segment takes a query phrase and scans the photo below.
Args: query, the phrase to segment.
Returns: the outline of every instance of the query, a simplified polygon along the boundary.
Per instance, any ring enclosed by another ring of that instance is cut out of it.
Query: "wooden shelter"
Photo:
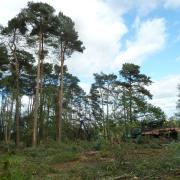
[[[142,132],[142,135],[145,136],[158,137],[163,136],[163,137],[176,139],[178,138],[178,134],[180,134],[180,128],[161,128],[157,129],[154,129],[154,130]]]

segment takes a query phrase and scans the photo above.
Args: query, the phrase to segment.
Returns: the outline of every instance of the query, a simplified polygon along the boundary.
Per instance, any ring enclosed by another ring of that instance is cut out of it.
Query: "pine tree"
[[[137,118],[137,115],[143,106],[145,106],[146,102],[146,98],[152,98],[152,96],[150,92],[146,89],[146,86],[149,86],[152,82],[149,77],[145,75],[140,73],[140,67],[137,65],[126,63],[127,64],[123,64],[122,70],[120,71],[120,75],[122,79],[121,82],[121,86],[123,87],[124,91],[124,99],[126,99],[128,106],[126,106],[127,116],[128,114],[128,120],[131,122]]]
[[[54,8],[46,3],[39,3],[29,2],[27,8],[23,9],[21,13],[20,13],[26,23],[32,27],[30,34],[31,37],[35,38],[28,41],[36,43],[38,46],[38,63],[37,68],[36,87],[35,100],[34,107],[33,122],[33,126],[32,145],[35,147],[37,144],[37,139],[38,119],[38,113],[40,104],[42,89],[43,69],[43,64],[46,53],[44,49],[45,39],[49,37],[49,35],[51,32],[52,28],[51,24],[53,18]]]
[[[57,39],[57,43],[55,43],[59,46],[55,47],[58,49],[59,57],[59,66],[61,67],[60,72],[60,86],[58,94],[57,110],[56,115],[57,131],[56,136],[57,142],[61,142],[62,129],[62,125],[63,99],[63,92],[64,86],[63,88],[64,80],[64,73],[63,69],[64,65],[64,62],[66,58],[71,56],[72,55],[74,51],[81,52],[83,52],[84,48],[82,45],[82,43],[79,39],[78,41],[78,33],[76,32],[74,22],[68,17],[64,15],[60,12],[56,18],[56,20],[54,24],[54,35],[55,35]]]

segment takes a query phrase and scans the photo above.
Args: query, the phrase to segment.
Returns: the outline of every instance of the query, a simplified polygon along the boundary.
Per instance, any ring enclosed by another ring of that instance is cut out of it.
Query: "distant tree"
[[[148,98],[152,98],[152,96],[150,92],[146,88],[146,86],[150,85],[152,82],[149,77],[144,74],[141,74],[140,71],[140,67],[137,65],[132,64],[128,63],[125,63],[120,71],[120,75],[122,79],[121,81],[121,85],[123,89],[123,99],[127,102],[125,108],[127,112],[126,114],[128,115],[128,120],[131,122],[136,119],[136,116],[141,109],[142,108],[144,107],[146,103],[145,104],[146,97]]]
[[[117,76],[113,74],[106,74],[103,73],[99,74],[94,74],[95,79],[95,83],[92,84],[91,90],[91,94],[93,102],[93,108],[96,108],[92,111],[95,113],[93,114],[102,118],[101,121],[103,129],[103,132],[104,136],[106,139],[110,137],[110,108],[109,106],[113,104],[112,100],[112,96],[115,86]],[[99,105],[96,103],[99,102]],[[99,113],[96,111],[99,110]],[[95,100],[96,102],[93,101]],[[99,109],[96,109],[97,108]],[[99,114],[100,113],[102,114]]]
[[[94,119],[94,120],[98,127],[104,128],[103,129],[103,134],[105,138],[104,125],[105,125],[104,120],[105,120],[103,108],[103,103],[102,94],[98,92],[101,91],[97,89],[96,83],[94,83],[91,85],[90,94],[91,103],[92,115],[92,119]]]
[[[162,111],[160,107],[157,107],[150,104],[147,104],[146,107],[146,111],[145,109],[144,115],[142,121],[142,125],[143,127],[141,128],[150,128],[150,129],[162,127],[164,122],[165,122],[166,118],[166,116],[164,112]]]

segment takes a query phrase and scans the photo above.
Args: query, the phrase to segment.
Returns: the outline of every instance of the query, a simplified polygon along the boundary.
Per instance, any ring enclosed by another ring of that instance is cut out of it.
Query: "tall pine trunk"
[[[39,42],[38,57],[37,74],[36,82],[36,86],[35,99],[34,106],[33,121],[33,125],[32,142],[32,146],[35,147],[37,146],[37,134],[38,118],[38,113],[40,101],[40,79],[41,75],[40,72],[41,74],[40,70],[41,71],[40,67],[42,54],[42,33],[39,33]]]
[[[15,141],[16,143],[16,147],[18,148],[20,144],[20,101],[19,96],[20,92],[19,81],[20,72],[19,63],[17,55],[16,46],[16,33],[17,29],[16,28],[13,32],[13,38],[11,43],[13,44],[9,44],[10,49],[12,54],[15,61],[15,80],[16,84],[15,95],[15,100],[16,104],[15,109],[15,127],[16,137]]]
[[[15,65],[16,81],[15,79],[16,83],[15,99],[16,104],[15,109],[15,120],[16,134],[16,138],[15,143],[16,141],[16,147],[18,148],[20,144],[20,101],[19,96],[20,92],[19,81],[19,76],[20,72],[19,63],[16,52],[16,47],[14,43],[14,45],[13,56],[15,60]]]
[[[19,65],[16,61],[16,77],[17,75],[16,80],[16,98],[15,96],[16,102],[15,115],[16,131],[16,147],[19,147],[20,143],[20,106],[19,91]]]
[[[4,115],[4,110],[3,112],[4,108],[4,102],[3,104],[4,100],[4,96],[2,91],[1,96],[1,104],[0,117],[0,140],[4,139],[3,138],[3,133],[4,121],[4,117],[3,119]]]
[[[130,85],[129,96],[130,100],[129,101],[129,118],[131,124],[133,120],[132,115],[132,83],[130,80]]]
[[[44,120],[43,105],[44,101],[43,88],[44,70],[43,64],[44,56],[43,58],[44,54],[43,56],[44,49],[43,44],[44,39],[42,34],[41,43],[42,44],[41,49],[42,55],[40,65],[40,95],[39,114],[40,115],[39,120],[39,143],[42,139],[43,141],[44,135]]]
[[[108,86],[107,99],[107,112],[106,116],[107,114],[106,118],[107,132],[107,139],[111,138],[110,137],[110,129],[109,125],[110,127],[109,122],[109,84]]]
[[[63,87],[64,83],[63,85],[64,73],[64,52],[62,47],[62,43],[61,45],[61,49],[60,64],[61,64],[60,69],[61,67],[60,72],[60,86],[58,94],[58,99],[57,114],[57,120],[56,118],[57,124],[57,128],[56,139],[58,143],[61,143],[62,137],[62,116],[63,100]]]
[[[11,139],[11,134],[12,126],[13,120],[12,122],[13,118],[13,111],[14,103],[14,99],[12,95],[11,99],[11,103],[9,117],[9,121],[8,134],[8,139],[9,143]]]

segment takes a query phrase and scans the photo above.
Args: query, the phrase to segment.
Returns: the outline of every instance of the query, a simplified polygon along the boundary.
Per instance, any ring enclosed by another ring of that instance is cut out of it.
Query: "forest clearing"
[[[105,179],[109,180],[124,179],[161,179],[163,180],[180,179],[180,144],[174,142],[162,145],[155,141],[150,144],[137,144],[131,143],[113,144],[106,144],[93,141],[93,142],[80,141],[78,142],[72,142],[68,144],[64,144],[58,145],[55,143],[41,145],[37,148],[27,148],[14,152],[6,153],[0,156],[0,163],[1,161],[0,171],[1,179],[11,179],[15,180],[28,179],[51,179],[55,180],[64,179],[83,180],[90,179]]]
[[[163,62],[162,66],[152,64],[144,65],[144,59],[153,52],[163,47],[167,36],[165,19],[152,17],[145,21],[136,11],[137,17],[133,17],[133,25],[128,21],[131,16],[126,17],[114,11],[115,6],[104,0],[85,1],[78,0],[77,4],[69,3],[65,6],[65,10],[71,5],[75,6],[64,13],[55,6],[48,4],[46,0],[39,2],[28,2],[22,0],[26,5],[16,10],[16,14],[0,26],[0,180],[64,180],[95,180],[142,179],[146,180],[151,179],[173,180],[180,179],[180,90],[179,75],[169,75],[172,68],[167,64],[170,58]],[[90,10],[99,9],[95,14],[87,15],[87,20],[80,22],[83,17],[77,15],[81,10],[73,12],[79,1],[87,10],[87,6],[82,2],[91,3]],[[137,35],[133,38],[124,40],[121,36],[131,31]],[[168,76],[159,83],[157,74],[163,74],[169,67]],[[86,27],[83,23],[96,23],[96,32],[94,31],[95,25]],[[177,38],[167,47],[170,48],[178,42]],[[122,9],[126,5],[122,1],[119,5]],[[98,23],[90,18],[102,19]],[[162,8],[167,12],[167,2]],[[163,57],[157,57],[161,59],[167,59],[163,53]],[[179,63],[179,55],[174,62]],[[174,65],[174,73],[179,65]],[[114,18],[107,17],[104,11]],[[102,13],[100,7],[105,7]],[[72,14],[73,18],[69,17],[68,13]],[[127,24],[121,19],[127,19]],[[99,25],[103,27],[98,32]],[[62,0],[62,6],[66,1]],[[113,25],[109,25],[111,19]],[[174,26],[178,26],[177,20]],[[113,40],[112,44],[107,42]],[[174,53],[169,53],[172,57]],[[100,46],[96,47],[99,42]]]

